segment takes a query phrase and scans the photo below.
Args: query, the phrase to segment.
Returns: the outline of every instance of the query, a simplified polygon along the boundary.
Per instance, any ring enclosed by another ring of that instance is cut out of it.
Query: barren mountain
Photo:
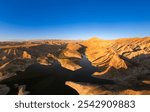
[[[150,59],[150,37],[140,38],[128,38],[113,40],[103,40],[95,37],[88,40],[82,41],[49,40],[41,41],[10,42],[0,42],[0,94],[65,94],[124,94],[150,94],[150,65],[149,67]],[[24,92],[26,88],[28,92]],[[33,79],[36,82],[32,82]],[[17,84],[19,86],[14,86]],[[46,90],[49,88],[51,90]]]

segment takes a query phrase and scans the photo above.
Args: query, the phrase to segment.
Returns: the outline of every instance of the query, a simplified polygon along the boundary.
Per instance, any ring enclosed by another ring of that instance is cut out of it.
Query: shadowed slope
[[[77,92],[69,87],[70,86],[65,85],[65,82],[68,81],[84,82],[89,83],[101,85],[102,84],[114,84],[114,82],[110,80],[102,79],[95,78],[91,76],[92,74],[93,73],[98,70],[97,68],[92,66],[91,64],[85,56],[82,56],[84,57],[80,60],[80,64],[82,67],[81,69],[74,71],[69,70],[62,67],[61,66],[57,61],[50,66],[44,66],[37,64],[32,65],[27,68],[25,72],[19,72],[17,75],[10,78],[6,79],[1,82],[1,84],[7,84],[11,89],[9,93],[10,94],[17,94],[17,88],[15,89],[14,85],[17,84],[22,85],[26,85],[27,89],[30,93],[31,94],[72,94],[77,94]]]

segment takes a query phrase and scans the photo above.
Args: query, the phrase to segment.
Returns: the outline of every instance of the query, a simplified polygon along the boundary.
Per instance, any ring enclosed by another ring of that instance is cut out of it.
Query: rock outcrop
[[[71,44],[68,44],[66,48],[67,49],[62,50],[62,51],[59,55],[57,59],[57,60],[61,65],[63,67],[70,70],[74,71],[79,69],[82,68],[79,64],[79,62],[82,57],[82,54],[78,51],[83,47],[81,45],[77,44],[73,44],[75,43]]]
[[[67,59],[58,59],[59,63],[60,61],[61,66],[67,69],[74,71],[79,69],[82,68],[82,67],[75,63],[71,60]]]
[[[26,89],[26,85],[20,85],[18,88],[18,95],[26,95],[30,93],[31,92],[24,90]]]
[[[123,80],[130,77],[137,77],[137,75],[140,75],[149,73],[150,71],[148,64],[150,60],[150,51],[148,50],[150,45],[150,38],[139,38],[127,39],[109,40],[103,40],[96,38],[92,38],[92,39],[85,41],[84,44],[87,48],[85,53],[88,59],[92,62],[93,66],[100,67],[98,68],[102,71],[100,72],[95,72],[93,75],[96,77],[110,79],[119,80]]]
[[[119,95],[117,94],[122,95],[149,95],[150,93],[150,91],[143,86],[142,86],[139,88],[143,87],[143,89],[135,90],[132,88],[128,89],[128,85],[123,85],[125,86],[121,85],[95,85],[88,83],[75,82],[67,81],[66,84],[67,85],[73,88],[81,95]],[[133,85],[132,87],[134,87]]]
[[[60,70],[64,70],[62,76],[67,77],[66,85],[67,85],[75,89],[80,94],[150,94],[149,88],[150,80],[150,65],[149,67],[150,59],[150,37],[140,38],[125,38],[114,40],[104,40],[95,37],[85,41],[62,41],[58,40],[52,41],[42,41],[20,42],[21,43],[16,42],[0,43],[0,82],[11,77],[16,76],[16,71],[23,71],[27,69],[30,65],[38,63],[42,65],[50,65],[50,68],[54,66],[57,67],[57,63]],[[101,79],[103,80],[108,79],[116,83],[113,85],[107,85],[109,84],[102,85],[97,82]],[[5,86],[0,86],[0,94],[7,94],[9,91],[9,87]],[[26,94],[24,86],[20,86],[18,94]],[[57,74],[57,70],[55,67],[54,73]],[[99,79],[96,83],[94,78]],[[77,74],[78,79],[72,79],[76,77]],[[68,73],[65,74],[66,70]]]
[[[25,59],[31,59],[31,55],[25,51],[23,51],[22,58]]]
[[[51,60],[44,56],[41,57],[38,57],[37,60],[37,62],[41,64],[42,65],[51,65],[52,61],[49,61]]]

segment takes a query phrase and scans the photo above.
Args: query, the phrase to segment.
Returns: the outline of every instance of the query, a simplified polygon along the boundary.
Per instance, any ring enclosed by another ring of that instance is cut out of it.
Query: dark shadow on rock
[[[129,78],[126,80],[128,83],[127,85],[123,85],[125,86],[118,89],[121,89],[119,90],[130,89],[138,91],[145,90],[150,90],[150,84],[146,84],[142,82],[145,81],[143,80],[150,81],[150,73],[145,73],[144,75],[144,70],[150,70],[149,67],[143,65],[139,62],[142,62],[148,59],[150,59],[150,55],[148,54],[143,54],[136,56],[130,59],[127,58],[123,56],[121,56],[119,57],[126,61],[127,66],[128,64],[128,69],[119,69],[118,72],[119,70],[123,73],[129,70],[129,69],[131,70],[135,68],[133,67],[137,67],[141,68],[141,71],[139,71],[143,74],[139,74],[137,70],[137,74],[138,74],[140,75],[133,74],[133,75],[131,74]],[[129,87],[128,85],[129,83]]]
[[[11,89],[9,93],[10,94],[17,94],[18,90],[19,89],[15,87],[15,84],[24,85],[26,85],[27,89],[27,91],[30,91],[30,94],[37,95],[69,95],[77,95],[78,93],[73,89],[72,88],[65,85],[64,80],[61,80],[61,79],[58,75],[51,71],[56,70],[51,66],[44,66],[39,64],[35,64],[28,67],[25,72],[18,72],[16,76],[6,79],[1,82],[1,83],[5,84],[4,83],[8,85]]]
[[[83,57],[79,62],[79,64],[82,68],[75,71],[72,71],[62,67],[58,61],[56,61],[50,66],[45,66],[38,64],[34,64],[30,66],[23,72],[18,72],[17,75],[10,78],[4,80],[0,82],[0,84],[4,84],[8,85],[11,89],[9,93],[10,94],[17,94],[18,90],[19,89],[14,86],[16,84],[22,85],[26,85],[27,89],[27,91],[30,91],[30,94],[37,95],[76,95],[78,94],[77,91],[66,85],[65,84],[66,81],[82,82],[100,85],[107,84],[111,85],[116,84],[113,80],[102,79],[91,76],[94,72],[100,71],[99,68],[92,66],[91,63],[86,57],[84,53],[85,53],[85,49],[82,45],[82,49],[80,50],[80,54],[82,51]],[[128,60],[128,62],[132,64],[133,66],[137,66],[137,64],[131,62],[133,62],[132,60]],[[139,90],[144,88],[137,87],[135,86],[131,89],[135,89]],[[121,71],[126,71],[126,69],[125,69]],[[145,89],[148,89],[147,85]],[[120,57],[122,58],[126,59],[124,57]]]
[[[6,79],[1,82],[1,84],[7,84],[11,89],[12,90],[8,93],[11,94],[17,94],[17,88],[13,85],[17,84],[22,85],[26,85],[27,89],[27,91],[30,91],[30,94],[34,94],[36,95],[40,94],[45,95],[43,94],[56,95],[64,95],[68,94],[72,95],[74,94],[78,94],[75,90],[65,84],[66,80],[67,81],[84,82],[96,84],[114,84],[114,82],[110,80],[101,79],[95,78],[91,76],[92,73],[98,70],[96,67],[93,67],[86,57],[83,54],[83,58],[81,59],[79,64],[83,67],[82,68],[78,70],[74,71],[72,71],[62,67],[61,66],[58,61],[56,61],[50,66],[45,66],[38,64],[34,64],[28,67],[25,72],[18,72],[16,76]]]

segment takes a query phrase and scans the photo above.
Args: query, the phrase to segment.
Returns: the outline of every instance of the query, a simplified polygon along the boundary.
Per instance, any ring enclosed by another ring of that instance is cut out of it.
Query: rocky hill
[[[25,71],[32,65],[37,63],[44,66],[50,66],[60,70],[52,71],[52,75],[61,74],[56,77],[63,80],[63,84],[70,87],[74,89],[80,94],[150,94],[150,65],[149,67],[150,59],[150,37],[140,38],[125,38],[114,40],[103,40],[95,37],[88,40],[82,41],[63,41],[58,40],[48,41],[41,41],[25,42],[17,43],[9,42],[5,43],[0,43],[0,78],[1,82],[0,89],[0,94],[4,93],[5,94],[9,93],[10,87],[6,85],[12,81],[5,81],[6,79],[19,77],[17,73],[19,71]],[[100,84],[99,82],[108,81],[108,84]],[[26,82],[19,84],[18,88],[22,85],[26,85]],[[109,83],[109,81],[113,81],[114,84]],[[48,83],[51,85],[55,85],[55,83]],[[17,80],[14,84],[18,84]],[[60,65],[59,68],[56,62]],[[47,85],[40,85],[41,87]],[[30,90],[29,93],[33,93]],[[28,85],[26,87],[28,90]]]

